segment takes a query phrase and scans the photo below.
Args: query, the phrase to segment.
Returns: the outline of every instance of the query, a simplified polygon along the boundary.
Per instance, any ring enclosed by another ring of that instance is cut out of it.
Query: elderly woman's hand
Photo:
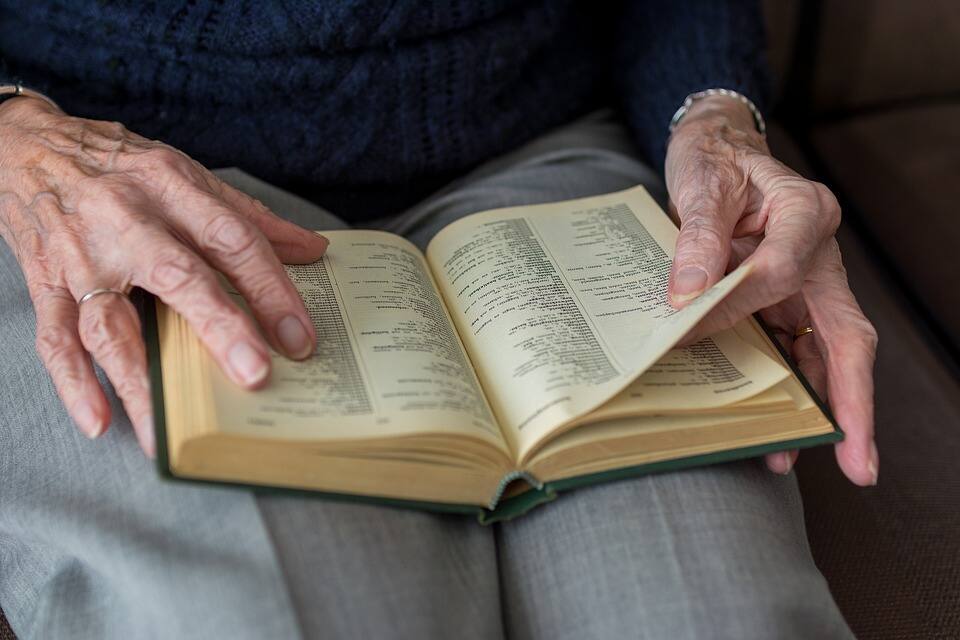
[[[68,117],[40,99],[21,97],[0,104],[0,233],[15,253],[23,271],[37,315],[37,349],[67,409],[84,434],[96,438],[110,423],[110,408],[92,368],[90,354],[102,366],[122,400],[144,452],[152,456],[154,444],[145,355],[136,311],[124,295],[99,295],[77,305],[82,296],[101,287],[124,291],[135,285],[152,292],[184,316],[227,375],[239,385],[252,388],[264,382],[270,372],[267,343],[292,358],[304,358],[312,352],[316,334],[300,298],[280,263],[318,260],[326,246],[326,239],[279,219],[258,202],[228,186],[186,155],[158,142],[135,135],[119,124]],[[249,303],[263,335],[220,286],[215,270],[224,273]]]
[[[701,336],[732,325],[756,311],[771,325],[818,392],[827,398],[847,438],[836,447],[838,463],[850,480],[859,485],[875,485],[879,465],[873,426],[873,368],[878,335],[861,310],[848,285],[835,234],[841,217],[836,199],[824,185],[806,180],[771,156],[763,139],[755,130],[752,116],[745,106],[728,97],[718,96],[698,100],[674,132],[667,150],[666,175],[668,189],[681,225],[670,283],[671,302],[679,307],[721,278],[726,270],[744,261],[755,265],[749,278],[697,328],[696,335]],[[766,457],[770,469],[786,474],[791,468],[797,452],[784,452]],[[809,325],[815,332],[794,338],[796,331]]]

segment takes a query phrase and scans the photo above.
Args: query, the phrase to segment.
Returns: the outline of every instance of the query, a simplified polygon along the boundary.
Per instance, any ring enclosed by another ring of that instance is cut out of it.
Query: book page
[[[732,328],[688,346],[673,349],[629,385],[625,390],[578,421],[583,423],[629,415],[644,415],[699,411],[731,405],[756,396],[772,388],[789,376],[790,371],[740,338]]]
[[[728,413],[629,417],[589,424],[573,429],[546,442],[527,464],[538,479],[546,481],[649,463],[778,442],[786,443],[808,437],[833,433],[833,426],[808,397],[805,402],[791,410],[742,414]]]
[[[300,363],[272,353],[273,372],[267,387],[256,391],[242,391],[207,360],[219,430],[236,434],[297,439],[347,439],[429,432],[461,433],[506,445],[420,251],[405,239],[382,231],[324,231],[331,243],[324,257],[314,264],[287,266],[288,273],[304,300],[318,337],[315,354]]]
[[[444,228],[430,243],[427,254],[447,304],[508,439],[520,456],[546,435],[611,399],[673,347],[703,316],[747,275],[744,269],[737,270],[679,312],[667,302],[667,285],[677,230],[641,186],[627,191],[565,202],[503,209],[468,216]]]

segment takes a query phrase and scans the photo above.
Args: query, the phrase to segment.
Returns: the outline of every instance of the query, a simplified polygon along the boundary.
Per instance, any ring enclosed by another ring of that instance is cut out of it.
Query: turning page
[[[311,357],[299,363],[272,353],[273,374],[267,387],[251,393],[237,389],[207,357],[205,361],[220,429],[228,433],[299,439],[346,439],[428,432],[459,433],[506,445],[420,251],[406,239],[383,231],[324,231],[331,243],[323,259],[312,264],[286,267],[311,316],[317,335],[317,349]]]
[[[447,304],[507,438],[521,458],[541,438],[608,401],[668,352],[703,316],[748,274],[740,268],[681,310],[674,309],[667,301],[667,286],[677,229],[641,186],[622,192],[564,202],[502,209],[468,216],[444,228],[429,244],[427,255]]]
[[[577,422],[602,420],[621,416],[695,412],[727,406],[758,396],[770,390],[790,375],[789,370],[740,338],[732,328],[691,345],[673,349],[634,381],[622,392]],[[787,392],[772,395],[772,400],[793,405]]]

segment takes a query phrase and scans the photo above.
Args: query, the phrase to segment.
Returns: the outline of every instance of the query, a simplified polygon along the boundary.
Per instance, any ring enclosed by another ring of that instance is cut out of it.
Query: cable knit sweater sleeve
[[[5,61],[2,55],[0,55],[0,85],[13,84],[18,81],[8,69]]]
[[[762,111],[767,103],[769,82],[764,49],[765,37],[761,8],[756,0],[627,0],[617,23],[615,62],[615,79],[622,108],[644,156],[654,167],[663,168],[670,119],[688,93],[711,88],[724,88],[738,91],[753,100]]]

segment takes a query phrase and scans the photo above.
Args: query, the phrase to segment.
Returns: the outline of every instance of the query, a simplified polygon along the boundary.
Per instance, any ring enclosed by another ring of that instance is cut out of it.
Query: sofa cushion
[[[767,46],[766,51],[767,62],[772,73],[774,84],[774,96],[780,96],[784,88],[784,83],[793,60],[800,17],[801,5],[801,0],[763,0],[762,7],[765,22]]]
[[[8,625],[7,621],[1,609],[0,611],[0,640],[16,640],[16,638],[12,631]]]
[[[880,466],[878,486],[861,490],[847,481],[837,469],[832,448],[822,447],[803,452],[796,467],[804,500],[807,529],[813,554],[851,628],[860,640],[912,638],[960,638],[960,474],[956,473],[960,450],[960,383],[924,340],[906,304],[896,298],[883,273],[877,270],[858,238],[843,228],[839,236],[853,289],[880,336],[876,378],[876,421]]]
[[[960,92],[960,57],[957,46],[960,36],[960,4],[953,0],[923,0],[919,2],[905,2],[901,0],[824,0],[811,6],[820,6],[818,39],[814,63],[813,103],[817,111],[834,111],[900,101],[954,95]]]
[[[960,345],[960,217],[958,210],[960,198],[960,103],[903,108],[844,120],[818,126],[812,131],[812,141],[838,192],[854,205],[854,214],[893,261],[926,308],[955,345]]]
[[[807,529],[814,557],[852,629],[861,640],[912,638],[960,638],[960,484],[955,462],[960,456],[960,384],[920,332],[911,307],[902,300],[860,238],[845,223],[838,234],[850,281],[866,314],[876,325],[880,338],[876,375],[876,418],[878,447],[881,459],[879,485],[861,490],[850,484],[837,469],[832,448],[822,447],[803,452],[796,467],[804,500]],[[798,147],[776,122],[770,122],[769,143],[776,156],[807,177],[815,176]]]

